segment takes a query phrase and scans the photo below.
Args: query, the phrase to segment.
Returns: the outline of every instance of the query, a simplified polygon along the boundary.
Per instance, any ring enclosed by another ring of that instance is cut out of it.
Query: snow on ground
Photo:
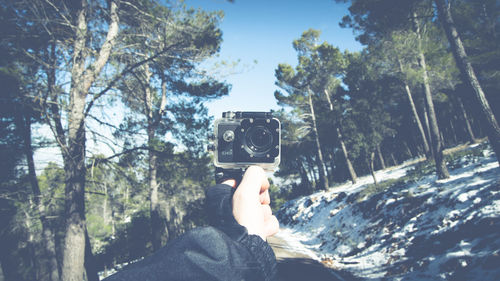
[[[380,184],[392,178],[394,182],[383,190],[377,190],[370,176],[360,178],[356,184],[347,183],[301,198],[286,203],[277,214],[282,226],[279,236],[290,244],[296,251],[304,253],[335,269],[347,271],[359,278],[381,280],[500,280],[500,168],[492,150],[485,149],[482,156],[465,156],[448,164],[451,177],[445,180],[437,180],[435,173],[425,173],[417,179],[394,180],[411,173],[418,161],[409,162],[400,166],[377,172],[376,176]]]

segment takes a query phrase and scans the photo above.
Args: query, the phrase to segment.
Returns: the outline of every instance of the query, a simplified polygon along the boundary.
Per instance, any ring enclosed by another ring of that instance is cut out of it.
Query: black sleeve
[[[258,236],[248,234],[246,228],[236,223],[231,213],[226,212],[231,209],[232,188],[226,185],[216,185],[207,191],[207,202],[212,202],[207,205],[207,211],[212,218],[213,227],[197,228],[170,242],[152,255],[127,267],[116,274],[109,277],[106,281],[120,280],[124,281],[131,280],[147,281],[172,280],[226,280],[230,281],[249,280],[274,280],[276,272],[276,259],[274,253],[268,244]]]

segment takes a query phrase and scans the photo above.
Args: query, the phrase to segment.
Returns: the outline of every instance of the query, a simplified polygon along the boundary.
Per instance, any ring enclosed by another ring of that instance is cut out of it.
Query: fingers
[[[246,171],[239,187],[244,190],[250,192],[255,192],[258,194],[265,192],[269,187],[269,183],[266,176],[265,171],[261,167],[257,166],[250,166]]]
[[[263,236],[266,237],[271,236],[275,234],[279,231],[279,223],[276,217],[277,216],[272,215],[272,211],[270,206],[268,205],[261,205],[261,210],[263,217],[263,226],[262,224],[263,230]]]
[[[264,219],[265,218],[272,216],[272,211],[270,206],[268,205],[261,205],[261,209],[262,213],[264,215]]]
[[[279,232],[279,222],[276,216],[272,215],[271,216],[266,218],[264,226],[264,230],[266,237],[272,236],[278,232]]]
[[[265,205],[269,205],[270,203],[270,197],[269,192],[270,191],[266,190],[264,192],[259,195],[260,203]]]

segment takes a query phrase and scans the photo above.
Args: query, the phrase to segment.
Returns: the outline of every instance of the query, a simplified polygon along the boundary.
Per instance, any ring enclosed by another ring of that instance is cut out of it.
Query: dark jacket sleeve
[[[232,209],[230,205],[232,196],[232,188],[222,185],[217,185],[207,193],[207,202],[213,202],[206,206],[210,216],[216,214],[211,221],[214,226],[197,228],[188,232],[165,246],[150,256],[140,261],[128,266],[123,270],[105,279],[107,281],[120,280],[124,281],[131,280],[147,281],[172,280],[226,280],[230,281],[249,280],[273,280],[276,273],[276,259],[274,253],[268,244],[258,236],[248,234],[246,228],[236,223],[231,212],[227,216],[227,211]]]

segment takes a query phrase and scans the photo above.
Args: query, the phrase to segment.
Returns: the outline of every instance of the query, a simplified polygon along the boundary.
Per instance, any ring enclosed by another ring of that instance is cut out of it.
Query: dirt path
[[[278,281],[285,281],[340,281],[355,280],[345,276],[345,273],[336,272],[333,270],[326,267],[321,263],[304,254],[299,253],[292,251],[285,241],[278,237],[273,236],[273,237],[268,238],[268,242],[274,250],[278,263]]]

